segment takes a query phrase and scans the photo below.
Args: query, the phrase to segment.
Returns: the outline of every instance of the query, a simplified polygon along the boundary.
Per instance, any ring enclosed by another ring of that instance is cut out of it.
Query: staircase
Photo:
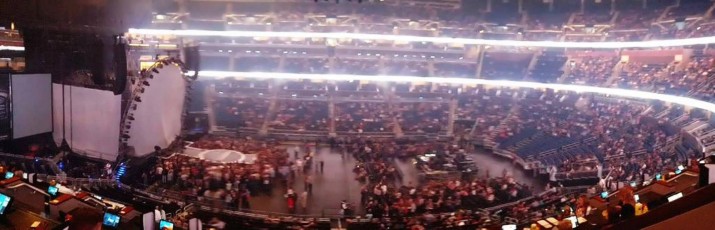
[[[536,63],[534,67],[528,75],[528,79],[534,81],[545,83],[549,83],[556,82],[564,75],[563,69],[566,63],[567,59],[563,50],[545,50],[537,57]]]
[[[496,146],[496,138],[505,128],[506,130],[506,126],[514,117],[516,113],[517,115],[521,107],[517,104],[516,104],[510,109],[509,113],[506,118],[501,121],[488,136],[484,138],[484,142],[486,146]],[[475,128],[477,124],[475,120]]]
[[[332,94],[328,99],[328,107],[329,131],[329,136],[334,138],[337,134],[336,133],[336,128],[335,124],[336,120],[335,115],[335,105]]]
[[[669,108],[665,109],[665,110],[658,113],[654,115],[654,118],[660,119],[664,117],[665,116],[666,116],[671,112],[671,108]]]
[[[216,120],[213,106],[214,102],[212,98],[215,98],[211,95],[216,95],[216,91],[214,86],[212,85],[207,87],[205,88],[207,88],[204,93],[204,99],[207,106],[206,107],[206,112],[208,116],[209,128],[209,133],[213,133],[217,128]]]
[[[277,90],[274,90],[270,99],[269,106],[268,110],[263,123],[260,130],[259,131],[259,135],[264,136],[268,134],[268,131],[269,125],[273,120],[275,116],[277,108]]]
[[[396,137],[400,138],[404,136],[404,133],[398,120],[397,115],[399,111],[396,110],[394,105],[395,97],[393,90],[385,90],[384,97],[388,99],[387,100],[386,102],[391,115],[392,115],[393,131]]]
[[[544,135],[545,134],[541,132],[537,132],[537,133],[528,138],[522,140],[511,146],[506,149],[511,152],[517,152],[515,151],[529,144],[540,137]]]
[[[458,103],[457,99],[451,99],[449,103],[449,114],[448,118],[447,131],[446,135],[448,136],[452,136],[454,131],[454,125],[456,117],[456,112],[458,104]]]
[[[620,77],[625,63],[618,61],[614,67],[611,75],[607,80],[604,86],[607,87],[609,87],[613,85],[615,81],[617,81]]]

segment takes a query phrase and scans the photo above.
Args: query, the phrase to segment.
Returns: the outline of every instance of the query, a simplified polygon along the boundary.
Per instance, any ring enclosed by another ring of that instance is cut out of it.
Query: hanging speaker
[[[189,47],[185,47],[184,50],[184,56],[185,60],[184,61],[188,70],[195,71],[199,71],[200,67],[199,47],[197,46],[193,46]]]
[[[185,47],[184,50],[184,62],[188,71],[194,71],[194,78],[196,78],[197,77],[200,70],[200,64],[199,47],[197,46],[193,46],[189,47]]]
[[[115,78],[116,80],[113,86],[113,91],[116,96],[123,93],[126,87],[127,83],[127,59],[126,55],[127,49],[127,45],[121,42],[114,45],[114,66]]]

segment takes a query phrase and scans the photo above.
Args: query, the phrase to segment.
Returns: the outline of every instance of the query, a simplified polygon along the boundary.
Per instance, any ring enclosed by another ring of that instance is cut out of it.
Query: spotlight
[[[128,120],[132,120],[132,121],[136,119],[132,116],[130,114],[127,118]]]
[[[145,88],[140,88],[140,93],[144,93],[145,92]]]
[[[170,64],[170,62],[166,60],[162,60],[161,63],[162,64],[165,66]]]
[[[158,67],[159,69],[164,67],[165,66],[161,63],[158,63],[157,65],[157,69]]]
[[[141,102],[140,96],[139,98],[138,96],[133,99],[137,102]]]
[[[131,137],[129,135],[125,134],[124,135],[123,133],[122,138],[128,139]]]
[[[131,129],[131,126],[129,125],[124,126],[127,128],[125,129]]]
[[[147,81],[143,81],[143,83],[142,84],[146,86],[150,86],[149,82]]]
[[[133,110],[137,110],[137,106],[138,108],[137,104],[133,104],[132,107]]]
[[[155,68],[152,69],[153,72],[158,74],[159,72],[159,70]]]
[[[151,79],[153,79],[154,75],[153,77],[153,74],[150,74],[149,77]]]

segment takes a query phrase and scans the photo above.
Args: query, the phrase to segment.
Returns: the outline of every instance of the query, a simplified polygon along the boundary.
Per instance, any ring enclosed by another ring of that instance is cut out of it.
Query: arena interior
[[[371,229],[531,229],[713,229],[715,206],[715,127],[715,39],[715,3],[708,0],[121,0],[7,0],[0,2],[0,229],[188,229]]]

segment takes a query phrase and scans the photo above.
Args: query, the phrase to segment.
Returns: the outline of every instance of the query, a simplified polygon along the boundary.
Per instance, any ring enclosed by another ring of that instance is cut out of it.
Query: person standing
[[[304,212],[308,211],[307,210],[308,191],[303,191],[300,196],[299,199],[299,204]]]
[[[293,190],[292,189],[288,189],[287,193],[283,196],[286,198],[287,205],[289,210],[289,212],[293,213],[295,210],[295,206],[297,197]]]
[[[249,202],[250,198],[250,194],[248,190],[246,189],[241,189],[240,192],[238,201],[240,210],[249,210],[251,207]]]
[[[320,166],[319,164],[320,170],[320,172],[323,173],[324,165],[324,161],[322,160],[320,160]]]
[[[311,175],[306,175],[305,178],[304,185],[305,191],[309,192],[307,193],[312,193],[313,179]]]
[[[350,217],[352,214],[352,209],[351,211],[350,206],[347,201],[348,200],[342,200],[341,205],[341,212],[344,217]]]

